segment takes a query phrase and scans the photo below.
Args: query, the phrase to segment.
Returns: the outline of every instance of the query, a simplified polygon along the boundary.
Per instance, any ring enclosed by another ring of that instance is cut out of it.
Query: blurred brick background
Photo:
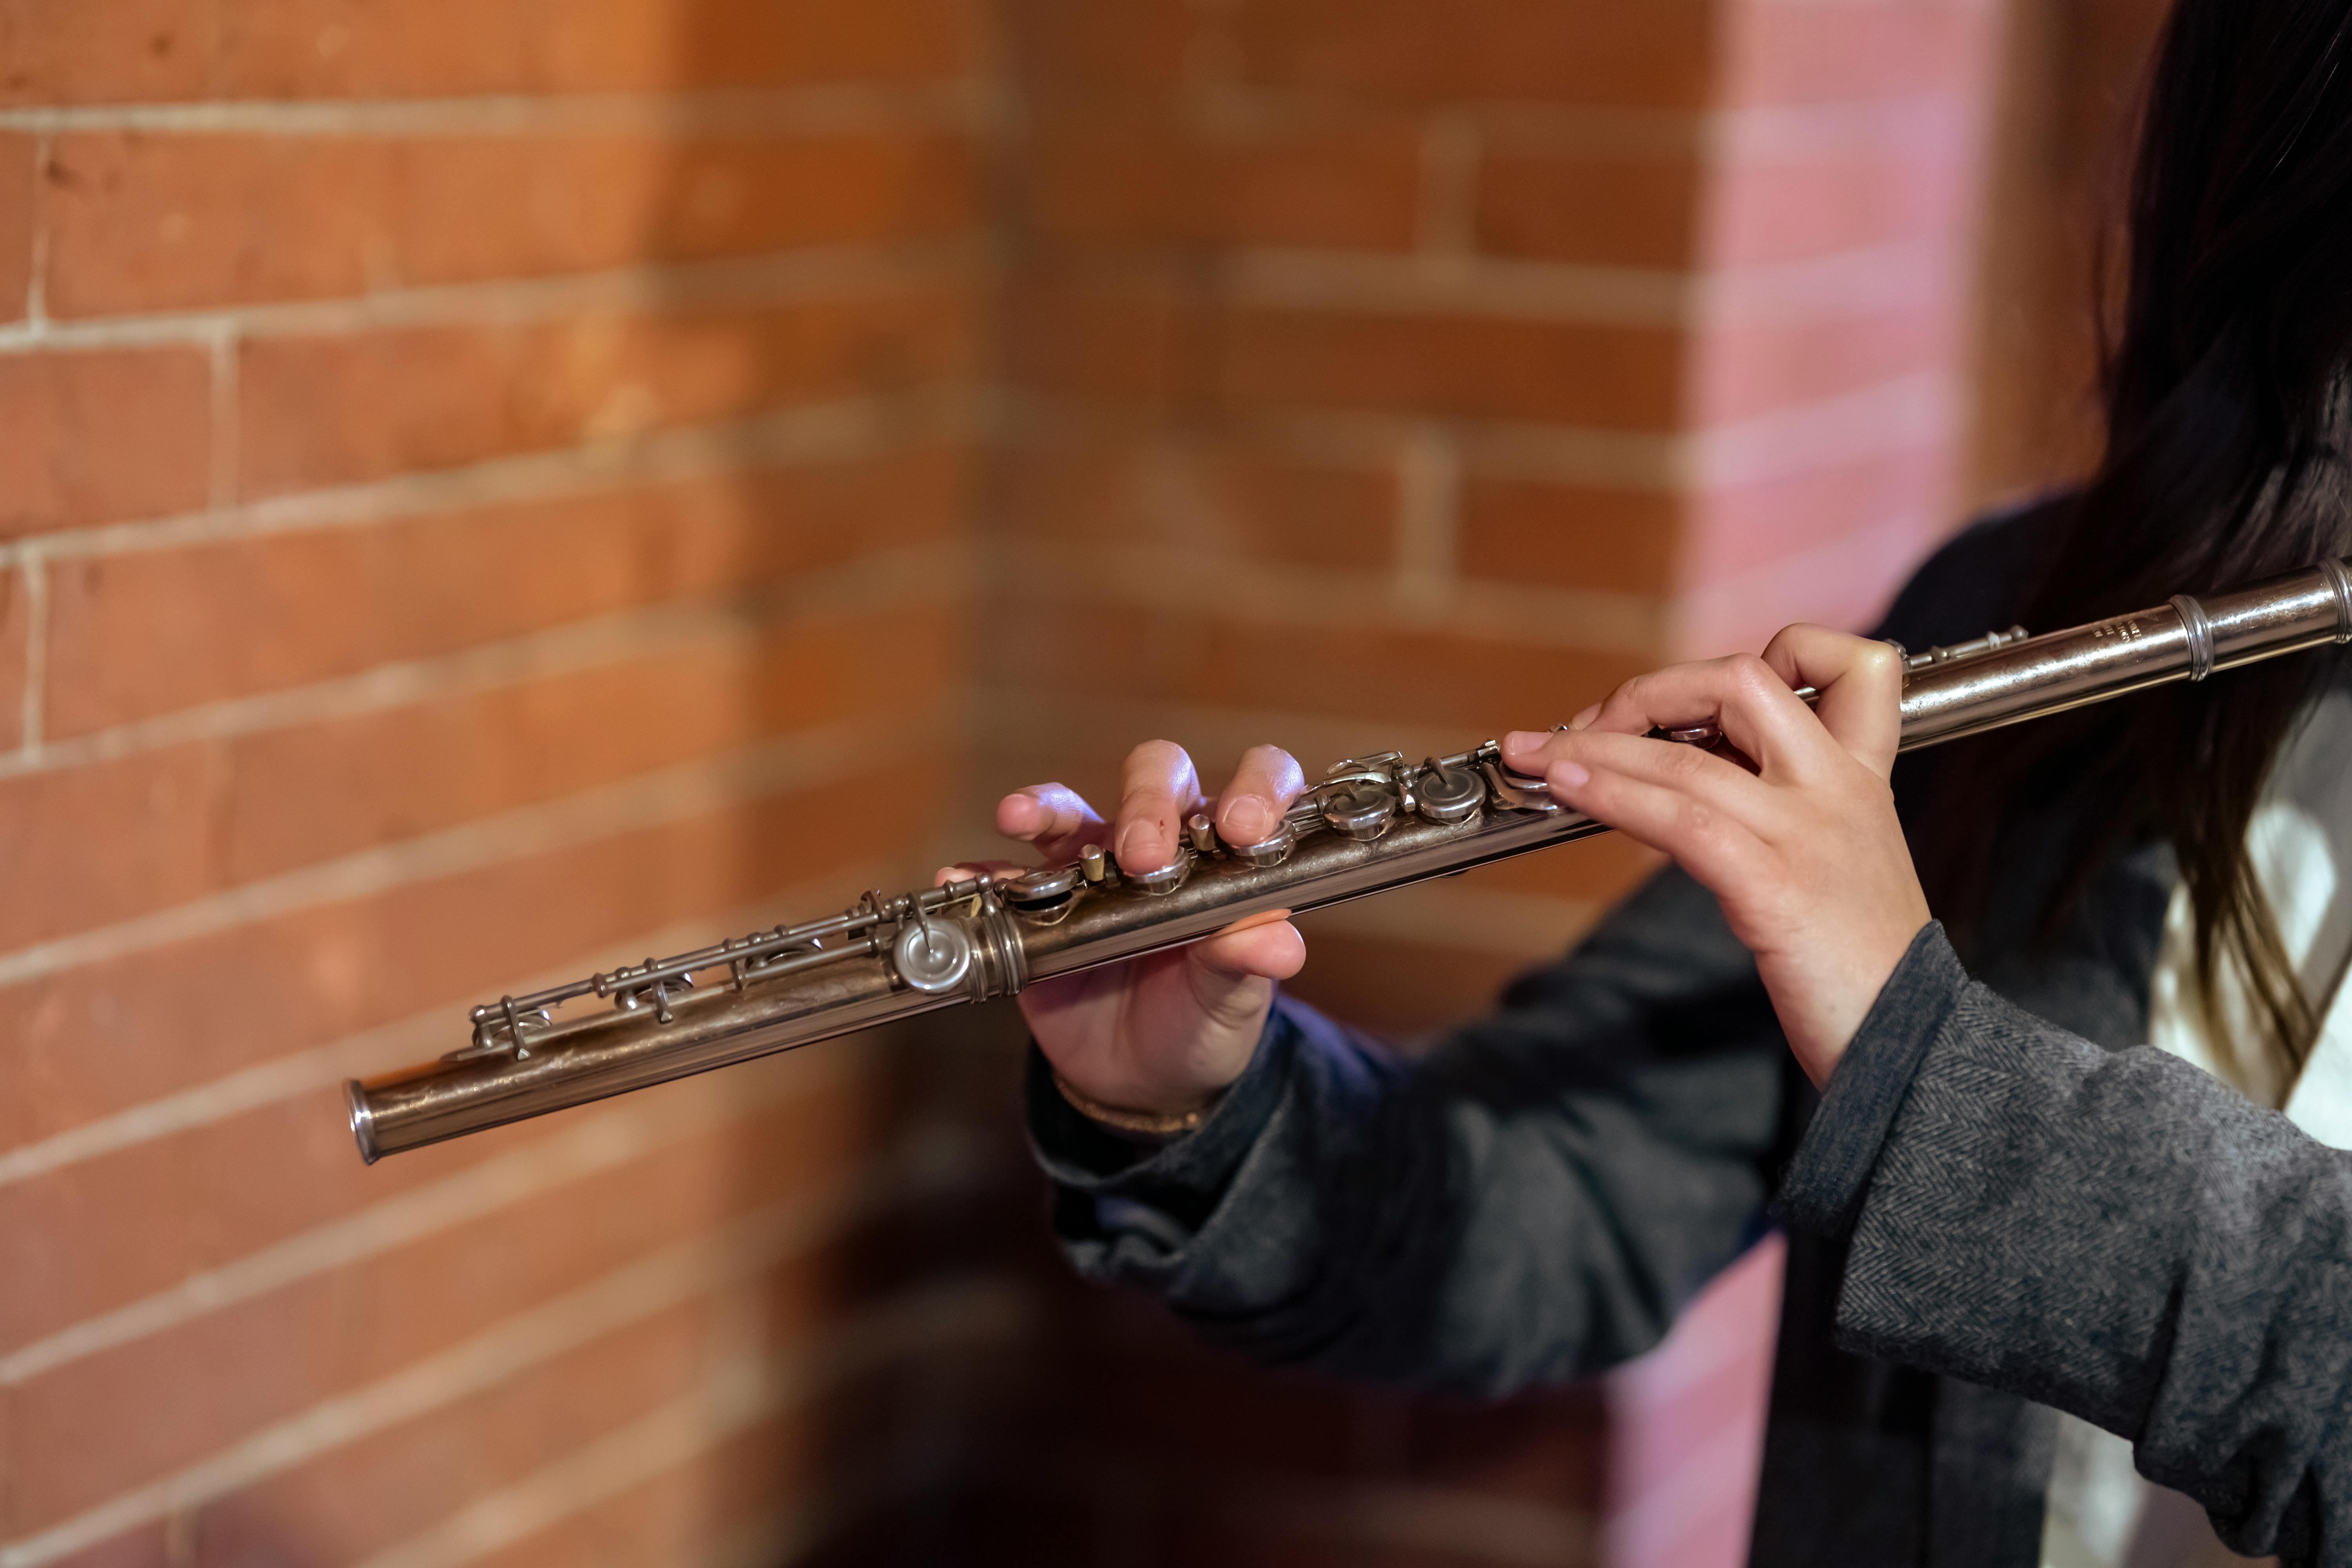
[[[1751,645],[1792,617],[1863,624],[1907,565],[1971,507],[2073,472],[2087,452],[2087,277],[2154,0],[0,0],[0,1565],[945,1563],[1714,1565],[1738,1560],[1776,1259],[1764,1248],[1702,1304],[1669,1350],[1608,1383],[1485,1408],[1267,1375],[1197,1352],[1146,1305],[1077,1289],[1051,1259],[1011,1114],[1010,1010],[808,1052],[361,1168],[335,1086],[452,1047],[471,1000],[830,907],[979,847],[995,795],[1045,775],[1099,789],[1129,741],[1163,732],[1193,745],[1213,781],[1240,745],[1432,751],[1568,714],[1626,674],[1675,655]],[[1508,972],[1570,942],[1643,865],[1607,841],[1318,918],[1305,993],[1408,1038],[1475,1009]]]

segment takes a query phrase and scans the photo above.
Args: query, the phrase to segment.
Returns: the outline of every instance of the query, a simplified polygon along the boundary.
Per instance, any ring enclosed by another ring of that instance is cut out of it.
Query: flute
[[[435,1062],[346,1086],[351,1128],[365,1161],[939,1009],[1008,996],[1034,983],[1200,940],[1240,921],[1275,911],[1302,913],[1605,832],[1607,826],[1552,801],[1542,780],[1512,773],[1492,740],[1457,754],[1411,763],[1398,752],[1343,760],[1297,799],[1265,841],[1227,844],[1204,815],[1190,817],[1171,866],[1128,868],[1093,845],[1076,860],[1002,879],[984,875],[891,898],[875,890],[839,916],[775,929],[473,1008],[470,1041]],[[2335,559],[2254,587],[2201,599],[2179,595],[2162,606],[2036,637],[2018,627],[1906,658],[1901,748],[1913,750],[2179,680],[2189,680],[2325,644],[2352,642],[2352,569]],[[1711,724],[1672,732],[1669,738],[1703,744],[1717,739]]]

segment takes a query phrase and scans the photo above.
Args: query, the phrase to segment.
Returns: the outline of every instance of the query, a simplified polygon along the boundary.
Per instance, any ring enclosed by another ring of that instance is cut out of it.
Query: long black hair
[[[2021,619],[2043,631],[2127,612],[2181,592],[2226,591],[2347,550],[2347,363],[2352,361],[2352,0],[2177,0],[2148,80],[2127,216],[2127,285],[2118,310],[2103,311],[2107,440],[2099,468],[2056,519]],[[2249,859],[2246,833],[2263,787],[2322,662],[2301,655],[2199,686],[2180,687],[2016,732],[2007,745],[1979,753],[1979,767],[2003,776],[1977,796],[2009,803],[1990,838],[1956,828],[1922,857],[1932,889],[1965,927],[1980,911],[2002,832],[2024,812],[2063,797],[2084,806],[2064,871],[2048,889],[2041,918],[2053,928],[2112,855],[2132,841],[2168,840],[2194,909],[2196,970],[2216,1048],[2264,1051],[2292,1083],[2322,1022],[2298,982]],[[2239,971],[2263,1040],[2232,1042],[2212,1003],[2224,963]]]

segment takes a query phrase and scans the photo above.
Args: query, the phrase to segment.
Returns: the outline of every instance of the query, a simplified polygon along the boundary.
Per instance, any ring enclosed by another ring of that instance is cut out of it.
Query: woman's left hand
[[[1554,798],[1671,856],[1717,896],[1735,933],[1753,952],[1795,1056],[1816,1085],[1823,1085],[1913,939],[1930,918],[1886,783],[1899,740],[1902,661],[1893,647],[1810,626],[1790,626],[1762,654],[1685,665],[1631,680],[1559,734],[1512,733],[1503,746],[1512,769],[1546,777]],[[1693,727],[1711,721],[1752,767],[1698,746],[1647,738],[1652,729]],[[1813,685],[1820,698],[1811,710],[1791,689]]]

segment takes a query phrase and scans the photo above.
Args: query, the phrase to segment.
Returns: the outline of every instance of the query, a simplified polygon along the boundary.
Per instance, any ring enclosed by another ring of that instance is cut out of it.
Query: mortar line
[[[860,130],[904,130],[911,123],[979,132],[989,127],[999,99],[984,78],[958,78],[917,84],[847,83],[772,89],[486,94],[434,98],[289,100],[251,99],[134,104],[26,106],[0,110],[0,130],[42,134],[109,132],[321,136],[441,136],[657,133],[765,130],[816,134]]]
[[[1019,1336],[1028,1319],[1024,1297],[1008,1279],[979,1274],[895,1296],[823,1335],[825,1354],[805,1350],[785,1360],[757,1351],[737,1354],[709,1370],[687,1393],[459,1508],[425,1530],[365,1558],[357,1568],[463,1568],[670,1471],[873,1367],[1001,1345]],[[843,1493],[838,1474],[778,1521],[786,1539],[771,1544],[763,1563],[788,1563],[894,1496],[912,1490],[928,1471],[901,1463],[894,1469],[859,1478]]]
[[[1450,105],[1444,112],[1475,129],[1482,140],[1511,153],[1649,162],[1689,156],[1725,138],[1742,158],[1774,162],[1822,156],[1875,158],[1952,145],[1955,123],[1964,120],[1973,101],[1966,93],[1932,89],[1892,97],[1729,109],[1664,110],[1610,109],[1507,100]],[[1185,101],[1192,121],[1205,133],[1265,138],[1320,133],[1363,122],[1368,112],[1362,104],[1317,90],[1286,90],[1224,83],[1195,85]]]
[[[36,766],[42,755],[48,639],[49,601],[47,557],[37,549],[28,549],[19,557],[26,601],[26,643],[22,674],[23,689],[20,695],[20,742],[16,755],[22,768]],[[9,759],[0,758],[0,768],[5,767]]]
[[[436,1055],[464,1035],[469,998],[455,1000],[316,1046],[285,1054],[101,1115],[0,1152],[0,1187],[26,1181],[332,1087],[350,1078],[368,1078]],[[577,958],[487,989],[518,995],[576,979],[579,975],[635,962],[647,952],[677,952],[709,942],[716,933],[751,931],[798,918],[854,889],[880,885],[905,872],[898,863],[877,860],[831,871],[755,901],[711,914],[687,917],[594,948]]]
[[[695,308],[818,303],[962,283],[978,285],[992,258],[991,247],[964,238],[862,245],[804,247],[700,262],[637,264],[524,278],[509,277],[413,286],[306,300],[239,303],[22,323],[0,328],[0,354],[90,348],[203,345],[225,329],[247,336],[350,334],[428,326],[525,324],[560,319],[591,310],[631,310],[655,314]]]
[[[678,764],[312,864],[150,912],[0,953],[0,988],[422,883],[490,869],[625,835],[673,825],[789,792],[839,783],[856,774],[864,761],[857,742],[873,732],[875,715],[799,731],[791,736]],[[937,714],[890,716],[909,723],[937,722]]]
[[[761,1357],[738,1352],[703,1373],[690,1387],[657,1406],[457,1507],[438,1521],[363,1558],[357,1568],[457,1568],[530,1540],[603,1502],[690,1463],[780,1410],[761,1383]]]
[[[1455,587],[1463,464],[1459,444],[1453,433],[1441,424],[1427,421],[1410,432],[1397,457],[1397,549],[1395,591],[1401,602],[1424,610],[1442,609]]]
[[[1100,606],[1134,605],[1177,615],[1248,625],[1353,631],[1428,630],[1525,647],[1654,656],[1664,644],[1669,595],[1528,585],[1482,579],[1458,579],[1412,598],[1399,595],[1396,572],[1306,566],[1254,561],[1242,572],[1229,560],[1200,558],[1194,551],[1150,546],[1040,547],[1011,540],[1003,546],[1039,600]]]
[[[239,384],[239,334],[234,322],[223,322],[213,336],[209,348],[210,370],[210,430],[208,483],[209,510],[221,510],[236,504],[238,485]]]
[[[1466,471],[1486,478],[1528,479],[1589,488],[1673,494],[1723,489],[1848,463],[1943,439],[1958,407],[1958,393],[1948,375],[1931,371],[1903,373],[1880,382],[1756,415],[1692,427],[1646,430],[1488,418],[1452,420]],[[1422,423],[1410,415],[1302,403],[1263,411],[1202,429],[1187,439],[1228,441],[1302,461],[1371,473],[1390,472],[1398,448]],[[1016,447],[1043,450],[1063,444],[1129,438],[1129,426],[1099,420],[1082,404],[1025,395],[1010,399],[996,437]]]
[[[588,1283],[499,1321],[444,1350],[256,1431],[198,1462],[107,1500],[0,1548],[0,1568],[37,1568],[184,1509],[246,1488],[379,1432],[424,1417],[554,1361],[558,1357],[814,1248],[903,1200],[893,1188],[906,1182],[895,1170],[880,1181],[834,1184],[813,1199],[774,1205],[677,1247],[640,1258]],[[916,1299],[944,1297],[969,1312],[974,1281],[967,1276],[923,1289]],[[816,1364],[840,1361],[838,1340],[859,1327],[855,1321],[846,1329],[815,1336]]]
[[[1012,108],[989,78],[980,77],[915,85],[851,84],[678,93],[624,90],[305,102],[260,100],[0,108],[0,129],[45,134],[98,132],[339,135],[594,134],[621,129],[668,132],[768,128],[812,133],[928,123],[983,133],[998,127]],[[1690,152],[1718,124],[1742,138],[1753,135],[1842,149],[1884,146],[1891,129],[1951,113],[1959,95],[1931,89],[1890,99],[1697,110],[1624,110],[1505,101],[1466,108],[1467,118],[1517,144],[1585,153]],[[1187,106],[1204,128],[1262,135],[1308,132],[1353,120],[1361,110],[1327,94],[1252,88],[1220,79],[1187,89]]]
[[[598,438],[572,446],[483,458],[473,463],[322,487],[165,517],[66,529],[0,546],[0,566],[35,551],[50,559],[94,557],[384,522],[457,510],[559,500],[886,454],[924,442],[969,437],[978,426],[974,398],[960,390],[940,389],[884,397],[852,398],[788,405],[735,419],[669,428],[627,438]]]
[[[703,646],[752,638],[767,628],[825,624],[845,617],[897,613],[947,602],[954,596],[964,552],[953,548],[912,548],[867,555],[835,567],[797,575],[775,589],[631,607],[447,652],[394,661],[300,685],[212,701],[62,739],[46,739],[37,751],[0,758],[0,779],[100,764],[176,745],[226,740],[380,712],[429,701],[465,697],[630,664]]]
[[[1315,247],[1258,247],[1237,248],[1222,257],[1214,269],[1219,288],[1237,306],[1314,313],[1368,313],[1687,331],[1703,326],[1811,324],[1912,308],[1932,297],[1937,273],[1937,249],[1916,238],[1902,237],[1813,257],[1726,268],[1619,266],[1427,252],[1372,253]]]
[[[34,143],[32,231],[29,248],[29,270],[26,301],[25,324],[28,331],[39,331],[47,323],[47,272],[50,247],[48,187],[53,138],[45,132],[36,137]]]
[[[925,441],[992,437],[1026,445],[1095,433],[1081,407],[979,388],[800,405],[750,417],[478,461],[453,468],[300,491],[201,512],[65,530],[0,546],[0,567],[37,548],[52,558],[99,556],[341,526],[362,526],[456,509],[611,493],[650,483],[683,482],[725,472],[879,455]],[[1937,374],[1908,374],[1801,405],[1690,431],[1624,431],[1562,424],[1471,420],[1459,426],[1467,467],[1477,473],[1645,490],[1674,490],[1743,482],[1862,458],[1916,442],[1953,415],[1954,388]],[[1372,469],[1383,467],[1413,422],[1404,416],[1300,405],[1235,424],[1222,433],[1237,440],[1271,442],[1306,457]]]
[[[424,1184],[403,1190],[189,1275],[170,1286],[75,1321],[0,1355],[0,1387],[19,1387],[62,1368],[332,1271],[368,1262],[546,1194],[635,1162],[690,1138],[708,1136],[759,1110],[846,1081],[845,1057],[820,1058],[815,1071],[776,1076],[747,1092],[625,1102],[562,1123],[538,1140]]]
[[[1932,89],[1889,98],[1693,110],[1618,110],[1508,101],[1465,108],[1487,137],[1510,151],[1541,154],[1653,159],[1693,155],[1710,144],[1730,144],[1742,159],[1777,161],[1821,156],[1873,157],[1949,144],[1955,124],[1966,119],[1972,101],[1965,93]]]

